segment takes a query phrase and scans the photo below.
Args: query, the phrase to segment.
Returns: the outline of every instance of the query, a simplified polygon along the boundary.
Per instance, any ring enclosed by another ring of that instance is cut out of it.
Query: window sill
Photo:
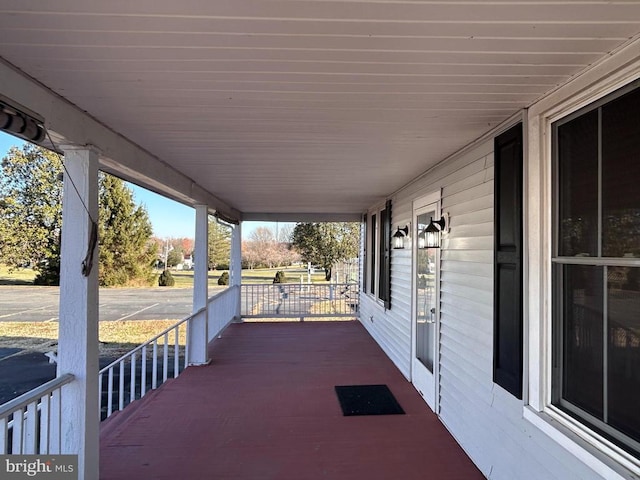
[[[620,453],[616,447],[611,446],[591,435],[586,428],[571,421],[552,411],[548,412],[539,412],[530,407],[525,405],[523,412],[524,419],[528,421],[552,439],[603,478],[614,480],[640,480],[640,462],[635,461]]]
[[[384,302],[384,301],[378,298],[377,295],[369,294],[371,293],[366,293],[365,295],[372,304],[373,305],[382,311],[383,313],[388,311],[390,310],[385,309]]]

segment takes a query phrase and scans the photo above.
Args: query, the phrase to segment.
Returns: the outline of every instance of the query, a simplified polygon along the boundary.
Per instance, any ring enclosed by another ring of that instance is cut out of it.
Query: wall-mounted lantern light
[[[426,247],[426,236],[425,232],[426,228],[425,229],[418,233],[418,239],[417,248],[420,249],[425,249]]]
[[[403,228],[398,227],[397,231],[393,234],[393,249],[405,249],[404,242],[405,238],[409,232],[409,226],[406,226]]]
[[[418,244],[418,248],[424,249],[429,248],[440,248],[441,238],[441,232],[444,231],[448,222],[443,215],[439,220],[435,221],[431,218],[429,225],[419,234]]]

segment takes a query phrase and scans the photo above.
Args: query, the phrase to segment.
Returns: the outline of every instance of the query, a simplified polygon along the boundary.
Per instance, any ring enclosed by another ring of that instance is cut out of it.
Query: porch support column
[[[196,223],[194,257],[193,313],[203,310],[191,320],[188,333],[189,341],[188,361],[189,365],[203,365],[208,363],[207,345],[208,341],[208,264],[208,205],[196,205]]]
[[[72,373],[76,379],[63,387],[61,398],[61,454],[78,454],[78,479],[83,480],[97,479],[99,475],[99,464],[98,351],[98,263],[97,226],[92,240],[92,218],[96,223],[98,219],[98,153],[90,148],[77,149],[70,147],[64,148],[64,178],[61,244],[59,330],[57,375]]]
[[[241,313],[241,282],[242,264],[241,241],[241,222],[233,227],[232,231],[231,244],[230,287],[237,287],[237,295],[235,305],[234,321],[239,322],[242,320]]]

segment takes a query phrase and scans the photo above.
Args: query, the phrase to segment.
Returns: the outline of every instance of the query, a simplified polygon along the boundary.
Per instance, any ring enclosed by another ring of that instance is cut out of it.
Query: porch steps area
[[[248,479],[263,480],[340,479],[359,480],[390,479],[471,480],[484,478],[417,393],[357,321],[346,322],[260,323],[233,324],[210,347],[211,364],[188,368],[176,379],[169,382],[105,424],[101,432],[100,475],[101,480],[150,479]],[[335,385],[361,385],[386,383],[405,411],[406,415],[360,416],[343,417],[334,389]]]

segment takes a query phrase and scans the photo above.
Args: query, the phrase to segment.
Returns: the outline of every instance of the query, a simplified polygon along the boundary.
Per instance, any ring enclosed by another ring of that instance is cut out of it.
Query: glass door
[[[437,365],[439,302],[439,292],[438,288],[439,280],[439,249],[425,248],[420,235],[429,224],[432,218],[437,220],[438,203],[424,203],[433,200],[430,198],[423,201],[414,203],[414,210],[413,235],[415,240],[413,248],[413,304],[412,341],[412,382],[423,397],[432,410],[437,411]]]

